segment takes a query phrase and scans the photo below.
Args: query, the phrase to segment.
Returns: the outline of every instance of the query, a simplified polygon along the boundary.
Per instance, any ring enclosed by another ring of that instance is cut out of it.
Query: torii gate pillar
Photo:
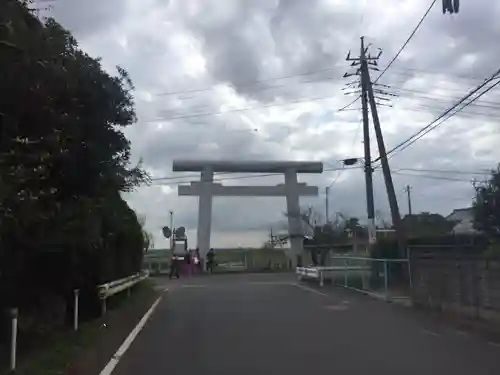
[[[212,190],[213,178],[214,173],[213,168],[207,167],[201,171],[201,180],[199,196],[198,218],[197,241],[197,245],[200,251],[201,256],[204,258],[210,247],[211,228],[212,210],[212,204],[213,194]]]
[[[288,230],[289,228],[291,258],[293,267],[297,266],[298,255],[303,255],[303,244],[304,236],[300,213],[299,196],[297,176],[296,170],[292,169],[287,169],[285,173],[285,185],[287,188],[286,202],[287,206]]]

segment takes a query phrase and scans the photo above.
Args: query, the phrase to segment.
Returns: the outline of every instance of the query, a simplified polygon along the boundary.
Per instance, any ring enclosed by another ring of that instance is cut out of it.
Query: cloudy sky
[[[197,198],[177,196],[177,184],[197,179],[196,175],[172,173],[172,162],[175,158],[249,160],[323,160],[326,169],[338,169],[341,159],[364,155],[358,102],[342,112],[337,111],[356,97],[344,95],[343,87],[356,77],[342,78],[344,72],[353,70],[345,60],[347,52],[358,53],[361,34],[375,55],[381,47],[380,67],[385,67],[405,41],[430,4],[430,0],[108,0],[55,0],[49,13],[73,33],[83,49],[92,55],[102,57],[104,67],[112,73],[117,64],[128,70],[136,87],[135,95],[139,121],[125,131],[133,146],[134,160],[142,159],[154,178],[168,177],[127,196],[129,203],[146,218],[148,229],[155,234],[156,247],[166,246],[159,229],[169,223],[169,209],[175,212],[175,224],[187,227],[191,246],[196,246]],[[393,107],[380,107],[380,117],[387,148],[391,148],[433,120],[462,96],[499,68],[500,2],[475,0],[463,1],[459,15],[443,15],[438,2],[407,47],[378,83],[391,86],[386,90],[399,96],[391,98]],[[407,213],[404,186],[412,185],[413,210],[437,212],[446,215],[454,209],[469,206],[473,192],[471,180],[485,178],[480,173],[500,162],[499,133],[499,89],[492,91],[410,147],[390,158],[401,214]],[[278,198],[219,198],[214,201],[212,247],[259,246],[266,238],[270,226],[276,231],[284,229],[285,200]],[[360,168],[299,177],[301,181],[320,187],[320,197],[301,200],[304,206],[313,205],[324,221],[325,187],[333,183],[330,192],[330,211],[366,218],[363,172]],[[382,175],[378,168],[374,174],[376,211],[383,220],[390,217]],[[279,176],[244,178],[233,174],[223,183],[243,185],[276,184],[283,181]],[[373,157],[379,155],[373,130],[371,144]],[[380,72],[372,71],[374,80]]]

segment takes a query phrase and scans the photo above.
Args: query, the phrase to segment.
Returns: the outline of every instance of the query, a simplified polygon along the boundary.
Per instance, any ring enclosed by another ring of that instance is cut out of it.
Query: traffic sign
[[[171,229],[167,226],[166,226],[162,228],[162,232],[165,238],[167,238],[167,239],[171,237],[172,233]]]
[[[175,230],[175,237],[181,239],[186,237],[186,233],[185,235],[186,230],[185,227],[180,227]]]

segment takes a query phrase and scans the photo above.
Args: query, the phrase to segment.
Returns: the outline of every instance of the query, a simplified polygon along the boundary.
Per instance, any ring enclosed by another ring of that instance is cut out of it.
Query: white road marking
[[[121,358],[131,345],[139,333],[145,325],[147,321],[154,311],[160,301],[162,297],[160,295],[157,299],[135,327],[130,333],[102,371],[101,370],[100,375],[109,375],[111,374]]]
[[[494,342],[488,342],[488,344],[495,347],[500,348],[500,343]]]
[[[312,288],[300,284],[294,283],[290,285],[293,285],[299,288],[300,289],[325,297],[329,296],[328,295]]]
[[[164,292],[168,292],[169,290],[169,288],[166,288],[162,291]]]
[[[423,332],[423,333],[428,335],[437,337],[441,335],[435,332],[423,329],[423,330],[420,331]]]

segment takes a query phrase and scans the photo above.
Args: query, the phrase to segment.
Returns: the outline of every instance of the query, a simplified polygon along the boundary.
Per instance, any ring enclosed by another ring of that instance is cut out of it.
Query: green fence
[[[267,249],[247,249],[243,250],[215,250],[216,254],[216,260],[217,266],[215,270],[217,272],[255,272],[280,271],[289,270],[290,266],[288,258],[283,250]]]
[[[274,272],[290,270],[290,263],[283,249],[215,249],[216,267],[214,271],[219,273],[228,272]],[[160,249],[156,250],[150,250],[144,257],[143,268],[149,270],[152,275],[167,273],[169,269],[171,258],[171,254],[169,250],[165,249]]]

